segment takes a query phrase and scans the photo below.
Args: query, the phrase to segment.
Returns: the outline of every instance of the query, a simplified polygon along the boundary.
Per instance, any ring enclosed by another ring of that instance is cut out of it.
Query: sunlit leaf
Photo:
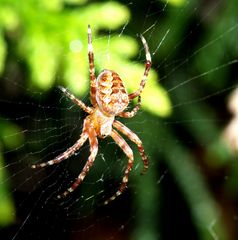
[[[162,0],[162,1],[170,4],[176,6],[181,6],[185,4],[186,2],[186,0]]]
[[[3,6],[3,3],[0,8],[0,26],[8,30],[9,31],[13,31],[19,24],[19,19],[16,12],[17,11],[13,11],[15,10],[9,6]]]
[[[88,63],[85,58],[84,54],[77,52],[75,53],[69,52],[67,56],[65,56],[65,68],[64,77],[66,86],[79,96],[83,96],[85,94],[89,87],[89,76],[88,71],[89,73],[88,67]]]
[[[36,88],[45,89],[49,89],[53,84],[55,80],[56,73],[58,66],[59,55],[59,51],[57,47],[57,42],[55,43],[52,41],[48,41],[47,36],[40,32],[36,32],[29,38],[23,38],[22,47],[27,55],[27,61],[29,62],[32,82],[38,87]]]
[[[5,42],[2,37],[1,32],[0,30],[0,74],[1,74],[4,68],[5,63],[6,51],[6,46]]]
[[[68,4],[82,4],[88,1],[86,0],[61,0],[64,2]]]
[[[110,22],[110,28],[116,29],[115,28],[129,20],[130,14],[127,7],[116,2],[108,2],[102,5],[101,6],[100,11],[97,15],[99,22],[105,26],[109,26],[108,22],[109,24]]]
[[[62,1],[60,0],[50,0],[52,1],[45,0],[41,0],[41,4],[44,5],[44,6],[47,10],[58,11],[62,9],[63,5],[62,6]]]
[[[162,117],[166,117],[170,115],[171,113],[171,103],[168,96],[167,91],[159,85],[153,81],[156,79],[150,79],[149,78],[148,83],[142,95],[143,100],[142,101],[142,107],[147,111]]]

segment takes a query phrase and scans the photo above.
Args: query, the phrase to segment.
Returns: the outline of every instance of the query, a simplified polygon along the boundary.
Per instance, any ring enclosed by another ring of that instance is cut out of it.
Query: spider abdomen
[[[129,100],[128,95],[122,80],[116,72],[109,70],[103,70],[99,75],[97,79],[96,86],[96,100],[100,109],[106,114],[111,115],[116,115],[123,111],[127,106],[129,102]]]

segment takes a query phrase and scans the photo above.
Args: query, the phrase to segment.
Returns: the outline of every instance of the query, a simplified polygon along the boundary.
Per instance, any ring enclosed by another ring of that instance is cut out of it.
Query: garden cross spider
[[[81,172],[73,184],[64,192],[60,195],[58,195],[58,198],[64,197],[75,190],[82,182],[92,166],[98,151],[98,143],[97,136],[100,138],[111,136],[115,142],[119,145],[128,158],[128,162],[121,185],[118,190],[114,195],[103,203],[106,204],[113,200],[125,190],[128,181],[128,177],[133,165],[134,159],[132,150],[126,142],[115,129],[121,132],[137,145],[140,154],[144,164],[143,174],[148,168],[148,159],[145,153],[141,141],[138,136],[120,122],[115,120],[115,116],[130,118],[136,114],[141,105],[141,99],[140,95],[144,88],[151,65],[151,57],[147,43],[143,36],[141,34],[141,40],[144,47],[146,58],[145,68],[139,89],[135,92],[128,94],[126,90],[123,82],[116,72],[104,69],[97,78],[95,77],[94,56],[92,42],[92,37],[90,25],[88,25],[88,52],[90,81],[90,99],[93,106],[91,107],[87,106],[80,100],[63,87],[59,87],[61,91],[77,105],[89,114],[84,121],[83,128],[81,135],[74,145],[69,148],[64,152],[53,159],[49,161],[32,165],[31,168],[42,168],[50,165],[57,164],[73,155],[85,142],[88,138],[90,145],[90,155],[86,163]],[[138,102],[131,112],[125,111],[130,101],[136,97],[138,97]]]

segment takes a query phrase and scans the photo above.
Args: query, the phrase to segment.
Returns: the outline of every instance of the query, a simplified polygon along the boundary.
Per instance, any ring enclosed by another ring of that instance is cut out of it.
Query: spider
[[[145,50],[146,60],[144,73],[141,80],[139,89],[131,94],[128,94],[123,82],[117,73],[111,70],[103,69],[97,77],[95,76],[94,57],[92,42],[92,35],[90,25],[88,25],[88,52],[90,81],[90,98],[92,106],[86,106],[82,101],[77,98],[65,88],[61,86],[59,88],[69,99],[89,114],[85,119],[83,125],[83,129],[79,139],[75,143],[64,152],[49,161],[32,165],[33,169],[38,168],[42,168],[50,165],[57,164],[68,158],[81,148],[87,139],[89,139],[90,149],[90,155],[85,165],[75,181],[68,189],[56,197],[60,198],[65,197],[76,189],[82,182],[92,166],[96,157],[98,150],[98,142],[97,137],[104,138],[110,136],[123,151],[128,158],[128,162],[121,185],[114,195],[103,203],[107,204],[121,194],[126,189],[129,175],[133,165],[134,160],[133,153],[129,145],[115,129],[116,129],[126,136],[137,145],[141,157],[143,161],[144,167],[142,174],[144,174],[148,168],[148,159],[144,151],[142,144],[142,142],[137,135],[119,121],[115,120],[116,116],[127,118],[132,118],[138,111],[141,105],[141,99],[140,95],[144,88],[151,65],[151,57],[147,43],[145,39],[142,35],[140,36]],[[138,96],[138,101],[134,108],[130,111],[124,111],[127,107],[130,101]]]

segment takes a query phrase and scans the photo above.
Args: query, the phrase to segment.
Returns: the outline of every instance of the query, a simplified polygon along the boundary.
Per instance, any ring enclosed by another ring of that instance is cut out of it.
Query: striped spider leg
[[[90,119],[88,116],[85,120],[85,131],[87,132],[90,146],[90,155],[86,163],[81,172],[78,176],[73,184],[65,191],[62,194],[58,195],[58,198],[66,197],[69,193],[73,192],[81,183],[82,182],[89,171],[94,162],[95,159],[98,151],[98,141],[96,137],[96,133],[92,125],[91,124]]]
[[[90,148],[90,155],[81,172],[78,176],[73,184],[64,192],[58,196],[58,198],[65,197],[72,192],[81,184],[94,162],[98,151],[98,142],[97,137],[104,138],[110,136],[123,151],[128,158],[128,163],[119,190],[110,198],[103,203],[106,204],[113,200],[125,190],[127,185],[129,174],[132,168],[134,160],[133,153],[130,147],[122,137],[115,129],[121,132],[136,144],[144,165],[143,174],[148,168],[148,159],[144,151],[141,140],[131,130],[115,119],[116,116],[127,118],[130,118],[134,116],[140,108],[141,104],[141,94],[144,88],[151,65],[151,57],[147,43],[143,36],[140,37],[144,47],[146,58],[145,69],[141,80],[139,89],[135,93],[128,94],[124,85],[124,83],[117,73],[111,70],[104,69],[99,73],[98,77],[95,76],[94,57],[92,42],[92,35],[90,25],[88,25],[88,54],[90,83],[90,98],[92,105],[92,107],[87,106],[66,89],[63,87],[59,87],[62,92],[75,104],[84,110],[88,115],[84,121],[83,129],[80,137],[73,146],[69,147],[66,151],[59,155],[55,158],[46,162],[34,164],[30,167],[35,168],[42,168],[50,165],[57,164],[68,158],[81,148],[88,138],[89,142]],[[138,97],[138,102],[134,108],[130,111],[124,111],[127,107],[130,101],[136,97]]]
[[[95,74],[94,57],[92,41],[92,34],[91,29],[89,24],[88,26],[88,56],[89,64],[90,82],[90,98],[91,102],[94,107],[97,105],[96,96],[96,78]]]
[[[55,158],[46,162],[35,164],[32,165],[31,168],[42,168],[51,165],[57,164],[65,160],[71,156],[84,144],[88,137],[87,128],[84,121],[84,125],[82,133],[80,137],[73,146],[72,146],[66,150],[66,151],[59,155]],[[59,89],[69,98],[76,104],[89,114],[93,111],[91,107],[86,106],[82,101],[78,99],[71,93],[66,89],[63,87],[59,86]]]
[[[111,136],[114,140],[120,147],[126,155],[128,158],[128,164],[126,169],[124,175],[123,179],[118,191],[112,196],[107,200],[104,203],[105,205],[114,200],[117,196],[121,195],[124,190],[126,189],[128,180],[129,174],[132,169],[133,163],[134,163],[134,159],[132,150],[125,140],[121,137],[121,135],[113,129],[111,135]],[[115,128],[121,132],[137,145],[140,154],[144,164],[144,168],[142,172],[142,174],[146,174],[145,173],[148,168],[148,164],[149,164],[147,155],[144,153],[144,149],[142,145],[142,142],[136,134],[134,133],[128,128],[120,122],[116,120],[114,120],[113,125]]]
[[[140,35],[144,48],[146,56],[146,60],[144,73],[141,80],[139,89],[135,92],[128,95],[129,99],[131,100],[138,96],[138,102],[131,112],[121,112],[121,113],[117,115],[124,118],[130,118],[134,116],[140,108],[141,106],[141,98],[140,94],[141,94],[145,86],[146,81],[148,77],[149,72],[152,64],[151,59],[149,48],[145,39],[142,35]]]

